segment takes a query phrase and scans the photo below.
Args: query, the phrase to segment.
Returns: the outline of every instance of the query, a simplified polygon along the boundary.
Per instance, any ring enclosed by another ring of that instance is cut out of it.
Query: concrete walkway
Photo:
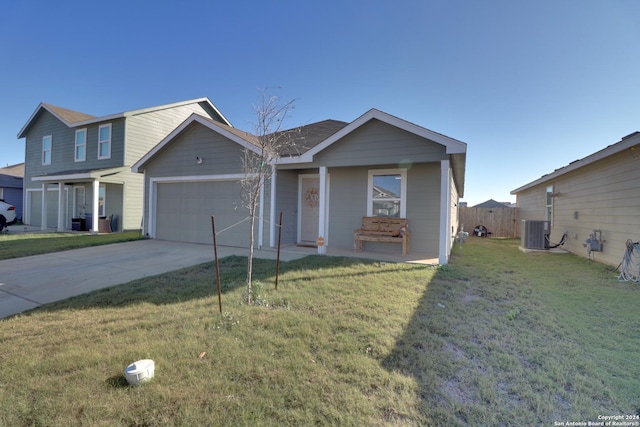
[[[208,245],[174,242],[158,240],[140,240],[129,242],[99,246],[0,261],[0,318],[2,318],[49,303],[103,288],[126,283],[141,278],[168,272],[214,260],[213,246]],[[232,255],[248,256],[248,249],[222,247],[217,249],[219,258]],[[306,256],[315,251],[282,251],[280,257],[281,261],[288,261]],[[276,259],[277,252],[271,250],[255,251],[255,258]]]

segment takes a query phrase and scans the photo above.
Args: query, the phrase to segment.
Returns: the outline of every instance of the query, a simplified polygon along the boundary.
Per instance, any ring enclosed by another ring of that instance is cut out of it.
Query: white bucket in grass
[[[135,362],[131,364],[125,369],[124,374],[128,383],[131,385],[138,385],[144,382],[148,381],[154,377],[154,373],[155,367],[154,361],[149,359],[143,359]]]

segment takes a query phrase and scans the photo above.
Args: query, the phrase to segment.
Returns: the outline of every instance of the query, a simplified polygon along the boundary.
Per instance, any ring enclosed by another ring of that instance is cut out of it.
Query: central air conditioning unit
[[[549,249],[550,221],[530,220],[522,220],[521,235],[521,247],[525,249]]]

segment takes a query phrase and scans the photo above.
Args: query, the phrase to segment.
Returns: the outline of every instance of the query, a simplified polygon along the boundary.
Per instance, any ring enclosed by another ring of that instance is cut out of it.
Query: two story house
[[[232,126],[207,97],[97,117],[45,103],[39,105],[18,134],[18,138],[25,138],[24,203],[23,223],[38,226],[43,230],[54,228],[60,230],[76,228],[99,232],[102,218],[107,219],[111,231],[140,229],[143,215],[143,176],[131,172],[131,166],[188,117],[194,113],[225,125]]]

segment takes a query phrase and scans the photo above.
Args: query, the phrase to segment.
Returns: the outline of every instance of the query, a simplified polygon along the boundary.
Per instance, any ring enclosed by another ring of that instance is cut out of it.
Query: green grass
[[[73,233],[22,233],[18,232],[4,233],[0,233],[0,260],[41,254],[73,249],[142,239],[143,238],[137,230],[131,232],[113,233],[96,235]]]
[[[0,321],[0,425],[21,426],[93,425],[116,426],[390,425],[553,425],[554,421],[596,421],[598,415],[634,414],[640,406],[636,349],[640,346],[637,285],[617,282],[616,275],[605,266],[568,254],[523,254],[517,250],[517,241],[471,238],[460,251],[456,246],[450,265],[441,268],[316,256],[282,264],[278,292],[273,289],[274,262],[256,259],[257,307],[242,306],[246,258],[231,257],[221,260],[223,314],[218,313],[214,267],[211,263],[91,293]],[[123,378],[123,370],[130,362],[148,357],[156,362],[156,378],[141,387],[130,387]]]

